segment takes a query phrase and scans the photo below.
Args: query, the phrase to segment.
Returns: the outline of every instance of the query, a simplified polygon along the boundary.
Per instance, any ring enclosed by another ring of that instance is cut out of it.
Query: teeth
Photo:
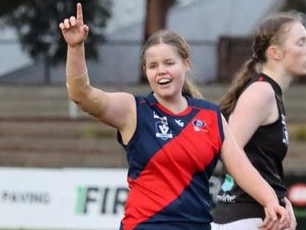
[[[164,79],[161,79],[157,82],[160,84],[166,84],[170,82],[171,82],[171,80],[167,78],[162,78]]]

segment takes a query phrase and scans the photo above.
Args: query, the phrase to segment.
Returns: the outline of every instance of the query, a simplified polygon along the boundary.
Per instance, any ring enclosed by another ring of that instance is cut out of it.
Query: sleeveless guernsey
[[[275,191],[282,205],[284,206],[283,198],[286,196],[287,190],[283,182],[283,172],[282,161],[286,154],[289,142],[285,118],[285,111],[283,102],[281,89],[275,81],[266,75],[262,74],[259,74],[251,80],[251,81],[246,87],[257,81],[264,81],[270,84],[275,92],[275,96],[279,114],[278,120],[274,123],[259,127],[246,145],[244,149],[250,161],[263,177],[272,187]],[[217,223],[222,224],[246,218],[264,218],[265,214],[262,206],[240,188],[229,174],[225,171],[221,192],[218,196],[218,202],[216,207],[213,212],[214,222]]]
[[[211,216],[210,211],[211,198],[209,192],[209,179],[217,162],[223,139],[223,131],[220,111],[218,106],[208,101],[187,97],[188,108],[180,114],[174,114],[158,103],[152,93],[145,97],[139,96],[135,97],[137,108],[137,125],[135,133],[128,145],[123,145],[119,133],[118,140],[126,150],[129,168],[127,179],[130,191],[127,199],[124,218],[122,219],[120,230],[138,230],[142,229],[149,230],[164,229],[171,230],[202,229],[200,230],[210,229]]]

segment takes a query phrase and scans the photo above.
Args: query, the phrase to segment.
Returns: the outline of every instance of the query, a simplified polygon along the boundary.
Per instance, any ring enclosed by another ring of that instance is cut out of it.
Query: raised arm
[[[72,16],[69,18],[64,19],[64,21],[59,24],[60,29],[67,44],[66,79],[69,97],[75,102],[86,112],[97,118],[103,122],[120,130],[124,139],[128,140],[135,128],[136,124],[136,109],[134,96],[130,94],[121,92],[113,93],[109,93],[91,86],[88,75],[85,54],[85,42],[89,32],[88,25],[84,24],[82,6],[79,2],[76,7],[76,16]]]
[[[222,146],[221,153],[221,158],[224,164],[228,171],[233,177],[239,186],[251,196],[255,199],[264,207],[266,216],[263,225],[266,229],[270,229],[271,226],[279,225],[281,227],[288,227],[288,218],[286,210],[280,205],[277,197],[274,191],[270,185],[264,180],[250,162],[244,153],[242,149],[237,144],[224,118],[223,119],[223,123],[225,138]]]

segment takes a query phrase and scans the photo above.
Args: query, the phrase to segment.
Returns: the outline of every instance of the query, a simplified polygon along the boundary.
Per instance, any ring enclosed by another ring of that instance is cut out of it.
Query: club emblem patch
[[[194,119],[192,123],[194,128],[194,130],[198,132],[198,131],[202,131],[207,132],[208,130],[207,131],[207,126],[206,122],[203,121],[199,119]]]
[[[155,112],[153,112],[153,118],[157,120],[155,123],[156,135],[156,137],[161,138],[163,140],[165,140],[173,138],[173,134],[168,125],[168,121],[166,116],[161,117]]]

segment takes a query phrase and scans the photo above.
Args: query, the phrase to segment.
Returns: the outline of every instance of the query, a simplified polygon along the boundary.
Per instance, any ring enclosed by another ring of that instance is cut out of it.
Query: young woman
[[[244,149],[247,156],[255,167],[276,192],[280,204],[286,208],[290,217],[290,230],[295,230],[296,222],[291,204],[286,197],[287,190],[283,182],[283,172],[282,161],[286,154],[289,141],[286,124],[286,116],[283,101],[283,93],[288,87],[291,81],[297,76],[306,74],[306,32],[299,14],[291,12],[282,12],[271,16],[264,20],[258,27],[255,33],[253,45],[253,56],[242,68],[238,73],[231,87],[222,99],[220,104],[221,110],[228,121],[232,132],[239,146]],[[265,213],[261,205],[245,192],[232,177],[233,175],[227,169],[224,176],[224,181],[217,206],[214,212],[214,219],[213,230],[241,229],[256,230],[261,223]]]
[[[154,230],[159,229],[175,230],[184,229],[210,229],[211,216],[210,209],[209,180],[216,163],[220,156],[240,185],[265,208],[266,219],[263,225],[269,227],[276,224],[287,225],[287,219],[286,210],[278,204],[277,196],[272,189],[251,165],[235,142],[217,106],[205,100],[196,98],[199,94],[187,79],[187,74],[190,70],[189,47],[185,40],[171,31],[159,31],[150,38],[144,46],[142,54],[143,68],[153,92],[146,96],[135,96],[131,94],[122,92],[109,93],[91,86],[88,78],[84,44],[89,30],[83,21],[81,4],[77,4],[77,17],[73,16],[63,21],[59,26],[68,46],[66,71],[67,79],[67,85],[70,99],[76,102],[82,109],[106,124],[118,129],[118,140],[126,150],[129,167],[127,178],[130,190],[127,200],[124,217],[119,228],[123,230],[138,229]],[[249,175],[248,179],[243,175]]]

